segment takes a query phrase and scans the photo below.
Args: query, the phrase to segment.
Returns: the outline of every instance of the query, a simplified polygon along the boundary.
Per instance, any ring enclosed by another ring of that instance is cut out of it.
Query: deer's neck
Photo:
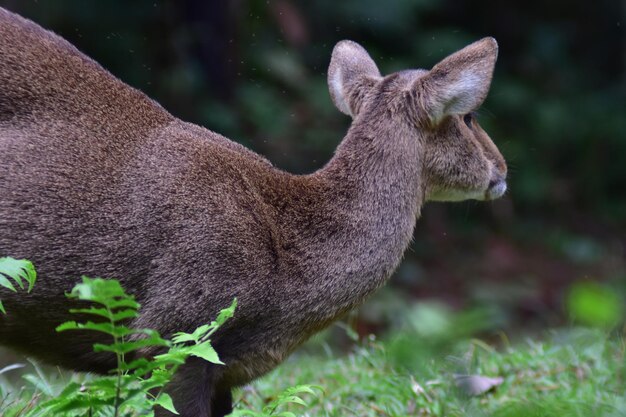
[[[355,121],[333,157],[323,169],[311,176],[324,184],[318,197],[326,209],[327,219],[323,216],[316,222],[305,222],[311,230],[304,230],[303,234],[313,237],[306,245],[306,264],[304,268],[307,281],[311,283],[309,298],[311,308],[321,308],[320,315],[330,320],[359,304],[370,294],[385,282],[398,265],[411,239],[415,223],[423,203],[419,144],[401,129],[392,130],[382,127],[390,123],[378,123],[375,119]]]

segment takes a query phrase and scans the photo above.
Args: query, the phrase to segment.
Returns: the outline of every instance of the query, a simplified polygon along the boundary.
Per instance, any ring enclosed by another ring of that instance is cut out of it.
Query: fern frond
[[[20,289],[25,290],[24,282],[28,283],[27,292],[31,291],[36,280],[36,272],[33,264],[29,261],[24,259],[20,260],[8,257],[0,258],[0,287],[6,288],[14,292],[18,292],[13,283],[14,281]],[[6,314],[4,307],[0,298],[0,312]]]

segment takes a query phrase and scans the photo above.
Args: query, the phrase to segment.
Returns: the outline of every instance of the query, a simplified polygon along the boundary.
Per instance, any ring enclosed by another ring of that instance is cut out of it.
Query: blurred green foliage
[[[599,327],[610,328],[620,323],[623,319],[623,301],[618,293],[608,287],[592,282],[581,282],[575,284],[570,290],[567,299],[567,304],[568,310],[572,318],[584,324]]]

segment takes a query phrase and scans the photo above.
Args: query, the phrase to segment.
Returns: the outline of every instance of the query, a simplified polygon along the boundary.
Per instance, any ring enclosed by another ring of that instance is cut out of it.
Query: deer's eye
[[[468,113],[464,115],[463,118],[464,123],[469,127],[467,128],[472,128],[472,122],[474,118],[474,117],[473,113]]]

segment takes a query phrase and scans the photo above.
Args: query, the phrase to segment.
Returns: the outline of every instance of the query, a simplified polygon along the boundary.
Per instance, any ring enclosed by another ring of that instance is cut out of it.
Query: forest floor
[[[439,416],[443,417],[470,416],[606,417],[626,415],[626,398],[624,380],[626,373],[623,341],[597,331],[572,329],[565,331],[555,331],[545,335],[542,341],[530,339],[496,349],[477,339],[456,343],[449,350],[432,345],[430,358],[419,355],[407,360],[411,353],[420,352],[418,340],[411,342],[409,337],[399,336],[388,342],[372,340],[359,344],[346,356],[300,354],[294,357],[271,374],[240,391],[236,397],[238,410],[259,410],[276,399],[284,389],[302,384],[311,384],[321,387],[316,395],[301,395],[307,406],[294,404],[275,410],[276,415],[282,411],[290,411],[300,416]]]
[[[331,333],[315,339],[269,375],[235,392],[235,416],[342,416],[428,416],[447,417],[474,416],[609,417],[626,415],[625,366],[625,345],[621,336],[597,330],[572,328],[544,333],[541,337],[518,340],[510,343],[504,334],[498,348],[479,339],[452,340],[442,333],[433,333],[426,340],[424,331],[397,333],[382,341],[372,336],[354,343],[347,353],[335,353],[328,344]],[[62,372],[55,369],[30,365],[26,368],[9,370],[0,375],[0,416],[15,417],[22,415],[20,410],[32,409],[35,404],[59,394],[68,380],[81,380],[84,376]],[[303,385],[314,394],[293,388]]]

